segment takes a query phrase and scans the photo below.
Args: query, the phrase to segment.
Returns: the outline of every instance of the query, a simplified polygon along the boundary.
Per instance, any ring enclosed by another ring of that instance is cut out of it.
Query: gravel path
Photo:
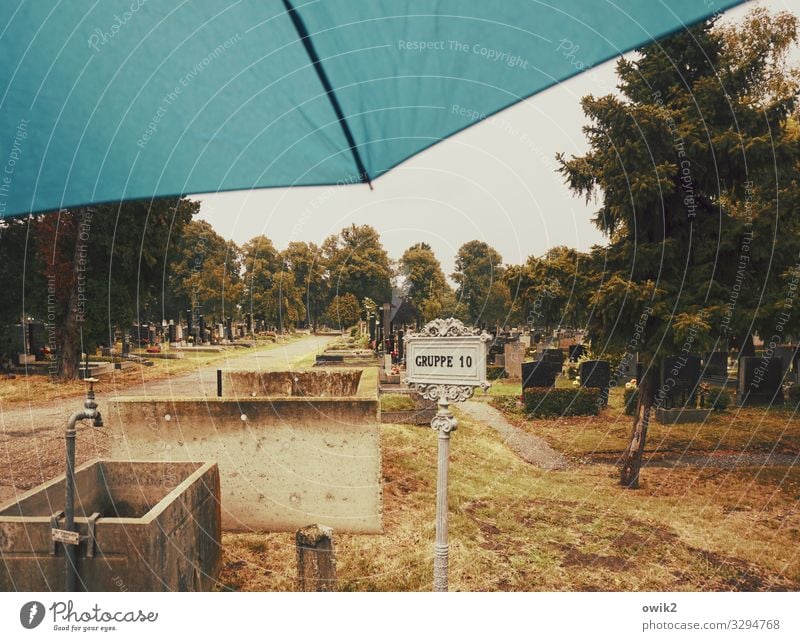
[[[32,398],[29,404],[4,407],[0,403],[0,504],[13,497],[17,492],[26,490],[64,473],[64,428],[70,415],[82,407],[82,399],[71,398],[63,400],[43,403]],[[278,370],[291,368],[294,363],[312,353],[317,353],[337,337],[313,335],[281,346],[259,351],[232,351],[230,358],[208,367],[200,368],[193,372],[165,379],[139,382],[131,386],[121,387],[98,397],[101,413],[107,402],[118,396],[156,395],[168,397],[177,396],[214,396],[216,392],[216,369]],[[108,455],[109,437],[105,429],[91,429],[86,422],[79,427],[76,451],[76,464]]]
[[[475,420],[490,426],[497,430],[506,445],[516,454],[525,461],[537,467],[547,470],[561,470],[567,467],[567,461],[564,456],[552,448],[541,438],[527,433],[508,422],[499,410],[483,402],[468,401],[457,406]]]

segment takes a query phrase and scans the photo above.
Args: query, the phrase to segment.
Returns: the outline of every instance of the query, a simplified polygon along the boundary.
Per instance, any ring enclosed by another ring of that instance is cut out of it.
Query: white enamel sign
[[[468,386],[483,386],[486,380],[487,342],[479,336],[455,336],[433,337],[409,336],[406,342],[406,382],[413,384]]]

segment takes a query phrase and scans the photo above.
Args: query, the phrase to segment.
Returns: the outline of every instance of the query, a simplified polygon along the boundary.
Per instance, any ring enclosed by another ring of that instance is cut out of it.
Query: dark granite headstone
[[[205,318],[200,314],[198,319],[199,333],[199,337],[197,342],[202,344],[206,342],[206,327]]]
[[[559,369],[563,365],[565,357],[563,349],[558,348],[549,348],[545,349],[542,355],[542,360],[558,365]]]
[[[660,397],[659,406],[666,409],[677,407],[694,407],[696,395],[702,372],[701,360],[699,356],[692,354],[677,356],[665,356],[662,366],[660,382],[661,387],[657,393],[657,402]]]
[[[525,362],[521,364],[522,376],[522,386],[523,390],[528,387],[553,387],[557,376],[560,371],[560,367],[553,363],[542,360],[531,362]]]
[[[723,351],[709,352],[705,355],[704,366],[704,375],[708,376],[727,377],[727,373],[728,353]]]
[[[570,345],[568,349],[569,351],[569,360],[572,362],[577,362],[582,356],[585,350],[583,345],[577,344],[579,345]]]
[[[800,346],[796,345],[781,344],[775,347],[773,355],[775,357],[781,358],[782,362],[783,373],[784,375],[788,372],[797,372],[798,355],[800,357]]]
[[[169,343],[173,343],[177,342],[177,330],[174,321],[170,321],[168,328],[169,336]]]
[[[610,362],[603,360],[590,360],[582,363],[579,368],[580,383],[581,387],[592,388],[596,388],[601,390],[601,396],[604,406],[608,402],[608,392],[610,384],[611,373]]]
[[[784,400],[782,388],[783,374],[783,366],[781,358],[777,357],[768,358],[758,357],[742,357],[739,362],[739,373],[738,380],[737,401],[741,405],[783,404]]]

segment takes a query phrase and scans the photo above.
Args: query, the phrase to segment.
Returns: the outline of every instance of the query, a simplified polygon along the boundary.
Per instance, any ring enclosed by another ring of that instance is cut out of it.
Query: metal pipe
[[[103,427],[102,415],[97,409],[93,387],[95,379],[87,378],[86,382],[90,385],[84,405],[85,409],[74,413],[69,419],[65,433],[66,457],[65,500],[65,530],[74,531],[74,522],[75,516],[74,505],[75,470],[76,426],[79,420],[93,420],[93,427]],[[76,561],[77,553],[76,546],[65,543],[65,591],[70,592],[76,591],[77,585],[77,568]]]

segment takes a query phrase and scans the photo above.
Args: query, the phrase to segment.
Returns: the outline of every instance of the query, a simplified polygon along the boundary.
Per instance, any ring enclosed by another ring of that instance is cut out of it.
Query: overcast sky
[[[454,254],[463,243],[479,238],[499,250],[505,263],[519,263],[554,246],[565,245],[584,250],[605,240],[589,221],[596,205],[571,196],[556,170],[555,153],[580,154],[588,149],[580,127],[586,123],[579,104],[585,94],[601,95],[614,91],[616,81],[613,60],[548,90],[470,128],[416,156],[373,183],[374,190],[361,186],[253,190],[197,196],[202,202],[200,217],[210,222],[220,234],[240,244],[259,234],[268,235],[281,250],[293,239],[318,243],[352,223],[371,225],[377,229],[390,256],[396,260],[408,246],[421,241],[430,243],[448,275],[453,271]],[[727,19],[735,19],[756,5],[800,14],[800,0],[755,0],[728,13]]]

